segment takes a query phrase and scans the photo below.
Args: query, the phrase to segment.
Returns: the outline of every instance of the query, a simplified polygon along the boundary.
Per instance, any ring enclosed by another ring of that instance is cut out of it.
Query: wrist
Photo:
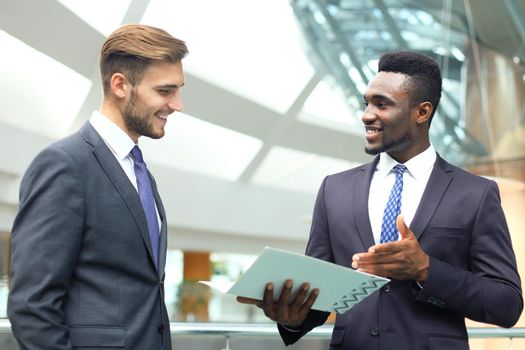
[[[421,285],[425,284],[428,278],[429,267],[430,263],[428,255],[425,254],[424,257],[422,266],[418,275],[416,278],[416,282]]]
[[[281,323],[281,326],[287,330],[293,332],[298,332],[302,331],[302,325],[298,326],[296,326],[286,325]]]

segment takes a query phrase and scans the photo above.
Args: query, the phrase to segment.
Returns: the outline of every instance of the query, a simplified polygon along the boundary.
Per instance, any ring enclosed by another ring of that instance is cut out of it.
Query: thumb
[[[412,232],[407,226],[404,220],[404,216],[401,214],[397,216],[396,221],[396,225],[398,230],[401,235],[402,240],[403,239],[407,239],[414,235],[413,234]]]

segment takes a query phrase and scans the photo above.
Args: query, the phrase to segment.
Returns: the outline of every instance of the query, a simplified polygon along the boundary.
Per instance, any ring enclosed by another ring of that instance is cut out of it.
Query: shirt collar
[[[430,173],[433,167],[436,160],[436,153],[434,148],[431,144],[426,150],[412,158],[403,164],[407,167],[408,173],[417,180],[426,174]],[[380,154],[380,158],[378,163],[376,169],[382,176],[386,177],[390,173],[393,168],[398,162],[385,152]]]
[[[119,127],[108,118],[99,112],[95,110],[90,118],[90,122],[95,129],[97,131],[104,141],[117,157],[120,161],[128,157],[135,144],[127,134]]]

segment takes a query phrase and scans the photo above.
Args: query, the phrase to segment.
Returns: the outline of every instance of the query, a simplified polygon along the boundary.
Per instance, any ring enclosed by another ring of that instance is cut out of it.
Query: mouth
[[[380,135],[383,130],[382,128],[376,126],[372,126],[370,124],[369,126],[365,126],[366,136],[367,141],[372,141]]]
[[[162,112],[158,112],[154,114],[155,117],[162,120],[167,121],[168,117],[170,113]]]
[[[383,129],[379,127],[373,126],[365,126],[366,133],[367,135],[371,135],[376,134],[382,131]]]

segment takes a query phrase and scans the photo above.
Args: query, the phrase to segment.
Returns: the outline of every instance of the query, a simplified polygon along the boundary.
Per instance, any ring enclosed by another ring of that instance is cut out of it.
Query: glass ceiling
[[[525,30],[519,12],[519,1],[505,1],[501,3],[492,1],[412,0],[292,0],[291,4],[306,37],[312,54],[309,58],[318,71],[324,71],[337,82],[344,93],[347,104],[354,110],[356,98],[360,101],[367,83],[377,66],[377,59],[383,52],[395,50],[413,50],[432,56],[440,63],[444,80],[442,98],[431,128],[431,136],[434,146],[452,162],[461,165],[472,157],[486,156],[488,152],[485,142],[471,135],[465,127],[460,108],[464,103],[465,92],[463,88],[466,84],[464,73],[467,63],[465,59],[469,50],[479,43],[514,56],[520,61],[519,55],[523,55],[522,42],[525,37]],[[506,24],[506,29],[499,32],[500,38],[496,39],[489,21]],[[522,44],[512,46],[508,41]],[[492,15],[500,20],[490,19]]]
[[[515,57],[516,62],[523,62],[525,58],[522,42],[525,34],[509,13],[518,1],[505,1],[507,25],[515,24],[510,41],[501,40],[475,20],[482,15],[481,6],[465,7],[471,1],[433,0],[271,0],[258,2],[201,0],[182,1],[150,0],[139,22],[161,27],[188,42],[190,54],[184,61],[185,72],[205,81],[211,92],[190,100],[205,107],[193,114],[174,114],[170,118],[165,139],[155,142],[144,141],[145,151],[153,161],[164,166],[191,171],[232,181],[242,180],[254,184],[310,193],[316,192],[322,176],[354,166],[362,149],[352,148],[342,157],[341,145],[330,148],[325,141],[312,135],[312,128],[329,130],[339,137],[342,132],[350,138],[364,137],[360,119],[362,95],[370,78],[374,75],[378,58],[382,52],[397,49],[411,49],[432,55],[441,63],[444,79],[444,94],[432,128],[432,138],[437,149],[454,163],[461,163],[470,155],[484,155],[487,151],[484,143],[471,135],[465,127],[460,110],[465,93],[462,78],[474,34],[487,45]],[[52,53],[47,56],[0,29],[0,69],[2,76],[0,87],[4,92],[2,122],[53,138],[65,136],[85,103],[94,82],[54,59]],[[107,35],[127,17],[130,0],[84,2],[72,0],[58,1],[97,32]],[[214,114],[214,107],[223,103],[215,98],[220,91],[228,91],[244,103],[265,107],[265,114],[256,115],[261,108],[239,111],[235,101],[226,106],[226,115]],[[495,2],[483,0],[484,8],[497,8]],[[291,142],[282,142],[290,135],[297,137]],[[316,153],[316,146],[321,144],[324,150]],[[98,52],[93,52],[94,63]],[[103,7],[106,11],[93,11]],[[316,84],[307,88],[312,80]],[[283,138],[271,136],[279,133]]]

